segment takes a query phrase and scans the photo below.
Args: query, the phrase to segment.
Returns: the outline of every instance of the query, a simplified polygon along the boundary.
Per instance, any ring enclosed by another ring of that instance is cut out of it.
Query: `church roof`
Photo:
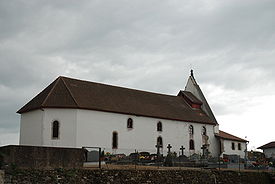
[[[262,149],[275,148],[275,141],[274,141],[272,142],[271,142],[257,148],[258,149]]]
[[[134,115],[166,119],[173,120],[195,122],[216,125],[201,109],[194,109],[187,104],[183,97],[155,93],[120,87],[103,84],[64,77],[59,77],[53,82],[18,111],[16,113],[23,113],[37,109],[48,108],[71,108],[95,110],[100,111],[111,112]]]
[[[247,140],[243,139],[228,133],[223,131],[219,130],[219,133],[215,135],[218,137],[222,138],[223,139],[236,141],[243,142],[249,142]]]

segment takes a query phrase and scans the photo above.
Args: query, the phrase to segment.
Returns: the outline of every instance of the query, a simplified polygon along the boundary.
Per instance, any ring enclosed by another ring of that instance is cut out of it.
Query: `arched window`
[[[157,124],[157,131],[162,131],[162,123],[159,121]]]
[[[118,133],[114,131],[112,135],[112,147],[113,149],[117,149],[118,147]]]
[[[127,128],[133,128],[133,122],[132,118],[128,118],[127,123]]]
[[[54,139],[58,139],[59,137],[59,122],[58,121],[54,121],[52,124],[52,138]]]
[[[194,150],[194,140],[190,139],[189,144],[189,148],[190,150]]]
[[[202,135],[207,135],[206,127],[204,125],[202,128]]]
[[[190,125],[189,128],[189,134],[192,135],[194,134],[194,130],[192,125]]]
[[[159,136],[157,139],[157,145],[159,145],[162,149],[163,145],[163,142],[162,137]]]

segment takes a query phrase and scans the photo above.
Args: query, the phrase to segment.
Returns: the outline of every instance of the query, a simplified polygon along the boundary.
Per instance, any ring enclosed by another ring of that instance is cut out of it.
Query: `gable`
[[[202,103],[201,107],[204,112],[208,115],[215,124],[219,124],[218,123],[211,108],[210,107],[202,91],[196,81],[192,73],[188,80],[185,89],[185,91],[189,91],[190,92],[198,99],[202,102]]]

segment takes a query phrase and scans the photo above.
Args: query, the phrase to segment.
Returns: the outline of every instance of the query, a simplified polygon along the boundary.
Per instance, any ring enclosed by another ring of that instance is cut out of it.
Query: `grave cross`
[[[182,145],[180,149],[181,151],[181,155],[184,155],[184,151],[185,149]]]
[[[204,159],[207,155],[206,153],[207,149],[207,146],[205,145],[204,144],[201,148],[203,152],[202,158],[203,157]]]
[[[170,152],[170,150],[172,147],[169,143],[167,147],[168,149],[168,155]]]
[[[159,142],[158,141],[156,146],[155,146],[157,149],[157,154],[159,157],[160,153],[160,147],[161,147]]]

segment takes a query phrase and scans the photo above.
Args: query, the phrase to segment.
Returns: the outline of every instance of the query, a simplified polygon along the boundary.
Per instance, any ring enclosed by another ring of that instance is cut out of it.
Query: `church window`
[[[128,118],[127,123],[127,128],[133,128],[133,119],[132,118]]]
[[[233,141],[231,145],[233,151],[234,149],[235,151],[235,143]]]
[[[162,137],[159,136],[157,139],[157,146],[158,144],[160,148],[161,147],[162,149],[163,145],[163,142]]]
[[[207,135],[206,131],[207,133],[206,128],[204,125],[202,128],[202,135]]]
[[[194,140],[192,139],[190,139],[189,144],[189,148],[190,150],[194,150]]]
[[[241,143],[238,143],[238,150],[241,150]]]
[[[52,124],[52,138],[54,139],[58,139],[59,137],[59,122],[58,121],[54,121]]]
[[[192,135],[194,134],[194,130],[192,125],[190,125],[189,128],[189,134]]]
[[[112,147],[113,149],[117,149],[118,147],[118,134],[115,130],[112,135]]]
[[[159,121],[157,124],[157,131],[162,131],[162,123]]]

